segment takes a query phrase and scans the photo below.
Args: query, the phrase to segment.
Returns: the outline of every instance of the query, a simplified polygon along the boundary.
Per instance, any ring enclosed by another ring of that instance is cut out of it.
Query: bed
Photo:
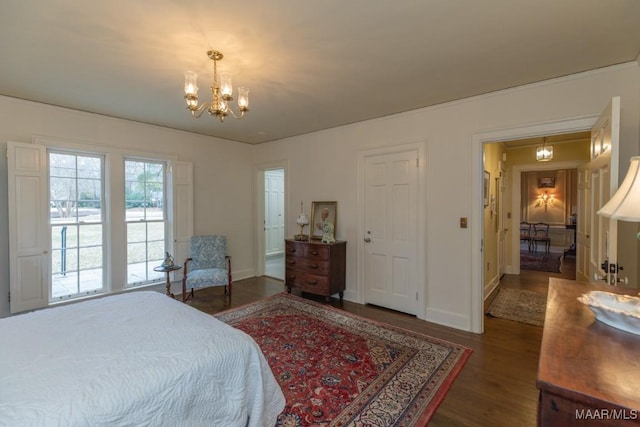
[[[221,322],[211,316],[156,292],[130,292],[0,319],[0,425],[129,426],[273,426],[285,403],[283,395],[259,347],[248,335]]]

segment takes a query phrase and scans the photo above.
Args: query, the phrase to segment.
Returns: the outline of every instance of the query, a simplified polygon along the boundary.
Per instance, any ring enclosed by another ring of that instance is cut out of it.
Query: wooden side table
[[[635,294],[637,289],[583,283],[559,278],[550,278],[548,295],[537,378],[537,386],[540,391],[538,410],[538,427],[559,426],[606,426],[615,427],[640,425],[640,394],[637,389],[640,382],[640,336],[619,330],[596,320],[591,310],[576,299],[581,295],[590,291],[603,291],[619,294]]]
[[[162,266],[154,267],[154,271],[158,272],[162,272],[166,273],[166,295],[171,297],[174,298],[174,296],[171,292],[171,286],[170,273],[174,271],[176,271],[182,268],[183,267],[179,265],[175,265],[173,266],[168,267],[166,266]]]

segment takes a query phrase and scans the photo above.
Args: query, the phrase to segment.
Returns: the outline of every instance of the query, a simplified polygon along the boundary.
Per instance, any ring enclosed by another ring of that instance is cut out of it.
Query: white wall
[[[194,230],[195,234],[220,233],[227,234],[230,254],[232,256],[234,280],[254,275],[252,216],[253,196],[253,172],[250,145],[123,120],[0,96],[0,154],[0,207],[0,317],[9,315],[9,307],[7,297],[9,290],[7,200],[7,176],[6,141],[31,142],[34,135],[102,146],[130,147],[135,150],[168,154],[177,154],[179,160],[192,161],[194,166]],[[212,120],[212,126],[220,125]]]
[[[480,148],[473,146],[474,136],[495,131],[598,115],[612,96],[621,95],[622,108],[620,178],[626,173],[629,157],[639,153],[640,89],[640,72],[636,62],[624,65],[517,88],[351,125],[254,146],[7,98],[0,96],[0,149],[5,150],[7,140],[29,142],[35,134],[98,144],[112,144],[165,153],[178,153],[179,159],[194,162],[195,233],[219,232],[229,234],[229,249],[233,259],[234,279],[251,276],[254,270],[253,191],[252,165],[276,161],[288,163],[289,192],[286,218],[297,218],[301,199],[307,212],[312,201],[337,200],[339,217],[336,238],[347,241],[347,299],[360,301],[363,289],[357,289],[357,157],[360,150],[422,140],[427,142],[426,181],[427,212],[425,264],[426,278],[422,288],[426,296],[426,319],[471,331],[478,308],[472,305],[472,294],[481,295],[482,277],[472,276],[473,259],[479,252],[480,221],[473,221],[482,210],[475,202],[481,183]],[[0,155],[0,316],[8,314],[8,252],[6,158]],[[633,254],[633,259],[622,261],[637,266],[637,244],[634,239],[624,254]],[[459,229],[459,217],[470,217],[469,228]],[[288,221],[286,235],[291,236],[297,232],[294,222]]]
[[[470,221],[468,230],[459,228],[459,217],[474,218],[474,186],[480,187],[482,167],[475,164],[477,149],[472,145],[474,135],[579,117],[598,116],[613,96],[621,96],[622,110],[620,168],[620,181],[626,172],[629,157],[639,153],[640,75],[636,62],[485,95],[315,133],[307,134],[257,146],[255,150],[256,163],[285,159],[290,163],[288,218],[295,218],[298,213],[300,199],[309,207],[312,200],[336,200],[338,204],[338,226],[335,237],[347,241],[347,287],[345,298],[361,302],[363,293],[357,286],[357,248],[361,243],[357,241],[357,155],[360,150],[420,140],[427,140],[426,185],[427,209],[426,244],[425,270],[426,316],[428,320],[466,330],[474,329],[472,312],[479,309],[471,304],[474,283],[481,287],[481,277],[472,277],[472,259],[480,250],[479,239],[472,238],[474,228],[481,227],[481,223]],[[288,224],[288,236],[294,231],[293,224]],[[638,259],[636,254],[632,261],[634,269]],[[635,241],[631,252],[638,254]],[[475,177],[472,170],[481,171]],[[310,110],[308,114],[322,114]]]

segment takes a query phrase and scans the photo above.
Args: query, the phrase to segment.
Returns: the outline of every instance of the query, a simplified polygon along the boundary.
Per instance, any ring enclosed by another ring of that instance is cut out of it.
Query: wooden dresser
[[[538,426],[640,426],[640,336],[613,328],[595,320],[595,316],[589,307],[577,301],[577,297],[592,290],[598,290],[623,294],[635,294],[637,290],[582,283],[553,277],[550,280],[537,381],[540,392],[538,411]]]
[[[346,256],[346,241],[337,241],[332,244],[325,244],[318,241],[296,241],[292,239],[285,239],[285,249],[286,253],[285,266],[285,282],[288,292],[293,288],[298,288],[303,291],[325,296],[328,300],[332,294],[338,293],[342,301],[345,288]]]

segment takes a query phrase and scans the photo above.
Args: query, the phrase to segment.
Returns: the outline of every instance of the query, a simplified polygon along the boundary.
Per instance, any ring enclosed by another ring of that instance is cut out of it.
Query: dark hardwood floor
[[[431,420],[430,425],[446,427],[457,426],[535,426],[538,395],[535,383],[542,332],[542,328],[503,319],[485,317],[485,334],[473,334],[419,320],[412,316],[378,307],[333,299],[329,304],[359,315],[432,336],[458,343],[475,350]],[[282,281],[261,277],[234,282],[231,304],[221,296],[222,288],[209,288],[196,291],[195,299],[187,302],[192,306],[210,314],[248,303],[284,291]],[[554,274],[522,270],[520,275],[504,275],[500,286],[528,289],[546,293],[549,276],[575,279],[575,264],[572,259],[567,259],[563,265],[563,274]],[[304,294],[309,298],[323,303],[324,299]]]

